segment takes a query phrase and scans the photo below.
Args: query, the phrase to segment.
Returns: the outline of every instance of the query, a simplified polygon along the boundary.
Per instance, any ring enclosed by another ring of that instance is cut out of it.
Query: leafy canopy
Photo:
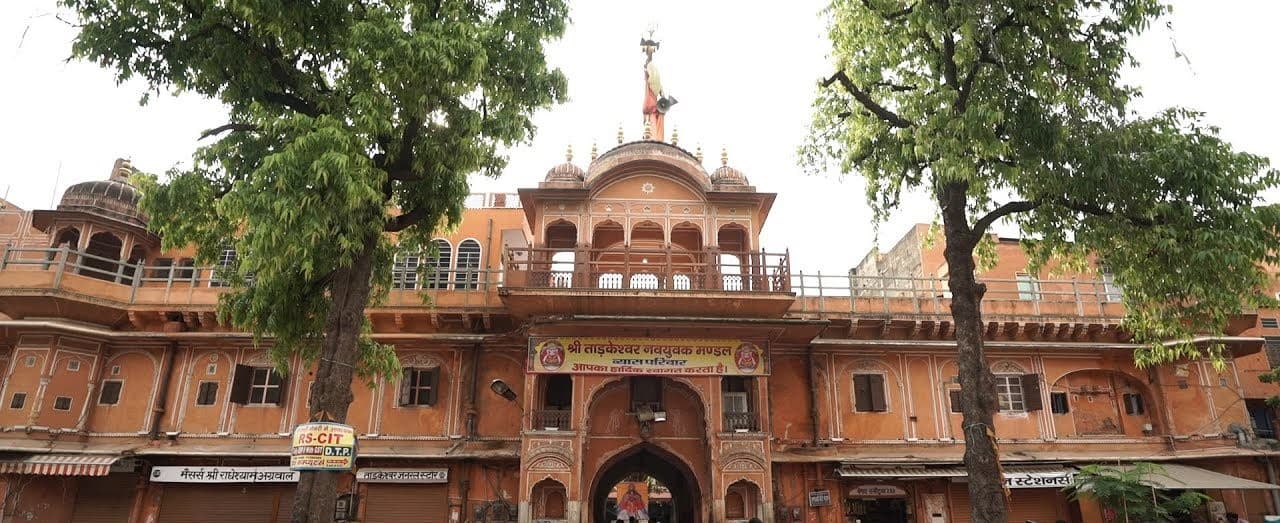
[[[1159,341],[1220,332],[1232,314],[1271,302],[1263,291],[1270,280],[1262,265],[1279,262],[1273,250],[1280,210],[1259,204],[1261,193],[1280,182],[1265,158],[1235,151],[1195,112],[1177,108],[1140,118],[1127,109],[1140,90],[1118,82],[1123,67],[1137,65],[1126,47],[1128,40],[1169,10],[1156,0],[995,0],[980,2],[835,0],[828,9],[835,73],[824,82],[815,103],[810,136],[799,152],[811,171],[857,172],[867,179],[867,198],[877,220],[884,220],[899,204],[904,190],[924,189],[940,197],[947,187],[964,192],[975,247],[990,225],[1007,217],[1021,230],[1035,269],[1054,256],[1082,269],[1086,260],[1105,260],[1124,289],[1128,329],[1150,345],[1136,355],[1140,365],[1200,354],[1192,344],[1163,344]]]
[[[1137,462],[1127,467],[1110,467],[1096,464],[1083,466],[1075,477],[1072,485],[1064,488],[1072,502],[1083,498],[1096,500],[1103,508],[1116,512],[1116,521],[1129,522],[1168,522],[1176,520],[1178,515],[1186,513],[1211,500],[1206,494],[1190,490],[1185,491],[1176,496],[1171,496],[1165,491],[1154,488],[1150,483],[1153,477],[1168,475],[1161,466],[1148,462]]]
[[[371,302],[384,297],[390,278],[392,247],[386,233],[398,233],[400,244],[418,247],[436,230],[460,222],[469,172],[496,175],[506,163],[498,148],[529,138],[533,111],[564,99],[566,82],[561,72],[548,68],[542,45],[564,33],[567,8],[562,0],[514,0],[503,2],[354,1],[206,0],[155,2],[140,0],[60,0],[78,14],[82,28],[74,47],[75,55],[115,70],[119,81],[140,77],[154,92],[195,93],[224,103],[229,122],[204,134],[216,141],[197,149],[192,168],[172,170],[164,181],[142,176],[143,206],[168,249],[194,244],[203,263],[212,262],[225,245],[238,252],[238,264],[224,275],[237,285],[220,302],[220,314],[238,326],[273,339],[273,356],[281,366],[294,352],[314,361],[331,304],[327,289],[336,270],[346,267],[372,243],[376,250]],[[363,375],[395,370],[394,352],[363,337],[361,342]]]

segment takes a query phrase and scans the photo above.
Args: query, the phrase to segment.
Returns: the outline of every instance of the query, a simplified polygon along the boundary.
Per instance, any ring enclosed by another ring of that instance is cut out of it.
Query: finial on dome
[[[673,127],[673,131],[671,139],[671,144],[674,145],[678,145],[678,127]]]
[[[598,156],[598,151],[596,142],[593,140],[590,153],[590,157],[591,161],[595,161]]]
[[[650,140],[652,136],[652,128],[650,122],[646,120],[644,128],[643,137],[642,135],[643,140]]]
[[[620,146],[624,140],[623,125],[619,123],[617,134],[617,142]]]
[[[695,155],[700,164],[703,162],[704,158],[702,146],[700,143],[697,146]]]
[[[570,143],[568,146],[567,144],[566,155],[566,162],[572,162],[573,158],[573,147]]]
[[[114,181],[125,183],[129,183],[129,177],[135,172],[129,159],[120,158],[115,161],[111,172],[108,179]]]
[[[728,164],[728,158],[727,147],[723,146],[722,147],[721,158],[722,162],[722,166],[727,166]]]

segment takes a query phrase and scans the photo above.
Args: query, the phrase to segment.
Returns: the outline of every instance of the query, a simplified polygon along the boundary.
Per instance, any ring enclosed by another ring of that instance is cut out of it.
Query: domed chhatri
[[[744,174],[739,170],[728,165],[728,157],[726,149],[722,149],[721,159],[723,164],[711,174],[710,180],[714,186],[745,186],[749,185],[748,181]]]
[[[586,173],[583,169],[572,162],[573,155],[572,146],[569,146],[566,152],[566,161],[554,167],[548,171],[545,178],[544,182],[560,182],[581,183],[585,178]]]
[[[128,178],[135,171],[128,160],[117,159],[114,165],[109,179],[84,182],[73,185],[66,189],[57,207],[58,211],[81,211],[100,215],[142,227],[146,227],[147,219],[137,206],[142,194],[136,188],[128,183]]]

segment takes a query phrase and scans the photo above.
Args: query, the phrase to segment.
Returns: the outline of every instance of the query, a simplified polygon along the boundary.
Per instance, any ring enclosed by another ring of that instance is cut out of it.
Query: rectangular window
[[[404,368],[400,385],[400,394],[399,405],[404,406],[431,406],[436,404],[438,395],[440,370],[436,367],[431,368]]]
[[[1264,336],[1264,348],[1269,366],[1274,369],[1275,368],[1280,367],[1280,336]]]
[[[883,374],[854,374],[854,386],[855,412],[887,412],[887,406]]]
[[[1017,273],[1016,278],[1019,298],[1023,300],[1040,300],[1040,289],[1038,279],[1033,275],[1026,273]]]
[[[961,391],[957,389],[948,391],[949,395],[950,411],[953,413],[961,413],[963,409],[961,394]]]
[[[410,253],[396,253],[393,259],[393,266],[392,277],[393,289],[413,290],[418,288],[418,270],[421,262],[421,258],[418,254]]]
[[[72,404],[72,400],[70,397],[62,396],[57,396],[55,399],[53,409],[61,411],[70,411]]]
[[[1101,265],[1099,269],[1103,286],[1103,290],[1105,294],[1105,300],[1109,302],[1118,302],[1122,300],[1123,294],[1122,289],[1115,281],[1115,275],[1111,268],[1107,265]]]
[[[18,392],[13,394],[11,401],[8,408],[15,409],[22,409],[25,405],[25,401],[28,395],[24,392]]]
[[[733,376],[726,376],[722,378],[722,396],[724,407],[724,411],[728,413],[747,413],[752,412],[751,405],[748,378]]]
[[[1141,415],[1145,413],[1145,407],[1143,398],[1140,394],[1128,393],[1124,393],[1123,398],[1125,409],[1125,413],[1128,415]]]
[[[272,369],[267,367],[254,367],[242,365],[236,365],[229,401],[240,404],[275,405],[280,405],[282,401],[283,377]]]
[[[630,378],[631,394],[631,403],[633,412],[641,406],[648,406],[654,411],[662,411],[662,391],[660,378],[651,376],[636,376]]]
[[[1020,412],[1025,412],[1026,408],[1025,397],[1022,385],[1022,376],[1018,375],[996,375],[995,380],[997,388],[999,407],[999,411]]]
[[[214,405],[217,401],[217,397],[219,385],[217,382],[209,381],[201,381],[198,386],[196,404],[201,406]]]
[[[108,380],[103,382],[102,387],[98,401],[98,405],[115,405],[119,403],[121,393],[123,384],[122,380]]]
[[[1270,329],[1280,328],[1280,319],[1273,317],[1264,317],[1260,319],[1262,328],[1272,328]]]
[[[1051,412],[1054,414],[1065,414],[1070,411],[1069,407],[1068,396],[1067,392],[1050,392],[1051,406]]]
[[[220,253],[210,276],[209,287],[221,287],[229,285],[226,279],[230,271],[234,271],[237,260],[237,253],[233,246],[224,246]]]
[[[195,276],[194,265],[194,260],[190,258],[179,259],[178,268],[175,272],[174,280],[178,280],[189,281],[193,280]]]
[[[174,260],[171,258],[156,258],[153,262],[149,277],[153,279],[166,280],[173,274],[173,268]]]

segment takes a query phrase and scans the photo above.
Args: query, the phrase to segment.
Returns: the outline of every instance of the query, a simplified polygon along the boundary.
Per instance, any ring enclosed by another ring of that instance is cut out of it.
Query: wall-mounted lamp
[[[654,411],[649,405],[643,405],[638,407],[634,413],[638,421],[643,422],[661,422],[666,421],[666,417],[667,413],[664,411]]]
[[[517,397],[516,393],[504,382],[500,379],[494,379],[490,385],[490,389],[496,394],[510,401],[515,401]]]

